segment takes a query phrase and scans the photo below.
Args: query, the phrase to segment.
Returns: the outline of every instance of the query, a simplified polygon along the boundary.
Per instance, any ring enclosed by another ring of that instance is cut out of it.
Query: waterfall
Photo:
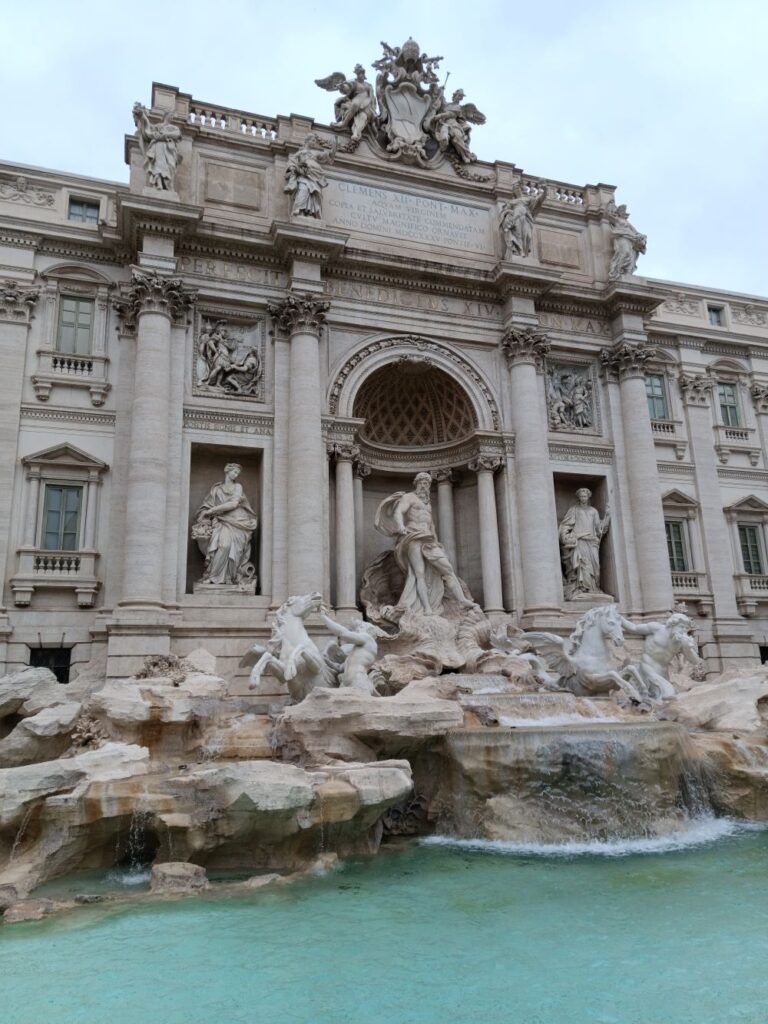
[[[698,760],[693,756],[685,730],[673,723],[650,721],[617,721],[583,718],[560,725],[530,724],[512,728],[504,726],[458,730],[446,736],[440,780],[433,802],[438,831],[461,837],[530,842],[582,841],[652,837],[671,833],[711,811]]]

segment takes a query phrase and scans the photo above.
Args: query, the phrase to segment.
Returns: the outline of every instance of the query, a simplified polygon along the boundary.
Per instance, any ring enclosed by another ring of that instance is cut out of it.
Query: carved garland
[[[349,376],[356,367],[373,355],[378,352],[407,345],[412,346],[420,352],[426,353],[431,352],[438,353],[450,359],[460,370],[465,375],[470,378],[483,395],[490,412],[494,430],[501,430],[501,418],[497,404],[488,386],[478,372],[467,359],[457,352],[445,346],[417,335],[403,335],[381,339],[371,343],[351,356],[339,371],[332,385],[329,398],[329,413],[337,416],[340,397]]]

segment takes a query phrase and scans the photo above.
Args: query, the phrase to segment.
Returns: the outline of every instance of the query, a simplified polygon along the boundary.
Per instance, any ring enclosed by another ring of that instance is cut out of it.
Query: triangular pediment
[[[725,507],[724,511],[732,513],[757,513],[763,515],[768,515],[768,503],[753,495],[749,495]]]
[[[699,501],[677,489],[672,489],[662,495],[662,503],[665,508],[669,507],[688,510],[699,508]]]
[[[68,443],[63,443],[23,457],[21,461],[26,465],[41,465],[85,469],[102,471],[107,468],[107,464],[72,445]]]

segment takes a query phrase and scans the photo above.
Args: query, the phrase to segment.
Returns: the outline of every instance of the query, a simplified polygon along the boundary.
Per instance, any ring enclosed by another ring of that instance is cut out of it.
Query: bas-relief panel
[[[489,208],[423,196],[396,190],[331,179],[323,199],[324,217],[329,225],[350,230],[466,252],[494,256],[497,248],[496,233]]]

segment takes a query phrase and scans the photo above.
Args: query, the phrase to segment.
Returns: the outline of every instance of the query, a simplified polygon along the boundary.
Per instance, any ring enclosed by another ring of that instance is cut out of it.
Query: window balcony
[[[68,590],[75,592],[79,608],[89,608],[93,606],[100,583],[96,576],[96,562],[99,554],[94,550],[60,551],[23,547],[18,551],[18,569],[10,582],[16,606],[29,606],[35,591],[43,589]]]
[[[768,574],[755,574],[739,573],[734,575],[738,610],[744,617],[750,617],[756,614],[759,605],[768,605]]]
[[[706,572],[692,571],[671,571],[673,592],[677,602],[693,606],[695,613],[701,616],[709,615],[714,603]]]
[[[752,427],[738,426],[727,426],[720,424],[713,426],[715,437],[715,449],[719,460],[723,465],[727,464],[732,454],[746,454],[751,466],[757,466],[760,460],[760,445],[756,429]]]
[[[682,421],[669,419],[651,419],[654,442],[658,445],[668,446],[674,449],[676,459],[684,460],[687,449],[687,440],[684,435]]]
[[[37,399],[44,402],[48,400],[54,386],[63,385],[84,388],[89,391],[92,404],[96,407],[102,406],[111,387],[107,380],[108,358],[103,355],[67,353],[52,349],[41,349],[37,351],[38,361],[38,368],[31,380]]]

